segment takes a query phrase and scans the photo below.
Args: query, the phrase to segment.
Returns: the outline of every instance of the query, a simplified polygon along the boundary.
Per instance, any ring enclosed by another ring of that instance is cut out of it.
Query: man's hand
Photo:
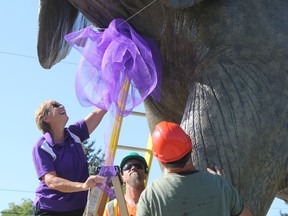
[[[225,169],[219,169],[215,164],[214,169],[208,168],[207,169],[208,172],[215,175],[218,174],[216,175],[220,175],[224,177],[225,177],[224,170]]]

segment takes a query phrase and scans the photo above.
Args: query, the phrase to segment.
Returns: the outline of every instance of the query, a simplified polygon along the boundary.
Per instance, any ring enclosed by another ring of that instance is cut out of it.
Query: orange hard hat
[[[163,121],[156,125],[156,126],[152,134],[153,153],[155,157],[156,157],[162,162],[173,162],[179,160],[192,150],[192,143],[191,139],[184,131],[179,125],[171,122]]]

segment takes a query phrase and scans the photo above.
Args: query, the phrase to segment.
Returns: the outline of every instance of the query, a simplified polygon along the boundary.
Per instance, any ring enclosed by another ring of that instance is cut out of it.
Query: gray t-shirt
[[[221,176],[202,171],[192,172],[184,174],[169,173],[162,176],[150,184],[141,194],[137,207],[137,216],[196,216],[222,216],[239,215],[243,208],[243,203],[238,193],[232,185]]]

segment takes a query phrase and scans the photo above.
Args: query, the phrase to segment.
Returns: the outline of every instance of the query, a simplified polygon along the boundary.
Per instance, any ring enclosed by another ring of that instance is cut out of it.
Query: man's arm
[[[239,216],[252,216],[252,214],[250,210],[246,207],[244,206],[243,210]]]
[[[222,169],[220,170],[215,164],[214,169],[208,168],[207,169],[208,172],[215,175],[218,174],[216,175],[220,175],[224,177],[225,177],[224,173],[224,169]],[[244,205],[244,207],[240,215],[238,216],[252,216],[252,214],[250,210],[246,207]]]

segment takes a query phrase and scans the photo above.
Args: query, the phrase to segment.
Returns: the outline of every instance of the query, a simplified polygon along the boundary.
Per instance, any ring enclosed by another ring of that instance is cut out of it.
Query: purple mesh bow
[[[161,91],[161,77],[162,69],[160,53],[153,41],[145,37],[138,35],[129,24],[122,19],[118,18],[112,21],[107,29],[102,32],[98,32],[91,26],[76,32],[71,33],[65,36],[65,40],[72,46],[78,50],[83,56],[79,65],[75,83],[77,96],[79,101],[82,106],[96,106],[108,110],[111,106],[126,116],[150,94],[156,100],[160,101]],[[118,103],[122,86],[126,78],[131,84],[128,92],[125,110],[120,109]]]
[[[107,180],[105,185],[97,186],[99,188],[105,193],[109,196],[110,200],[114,199],[116,197],[114,192],[110,187],[110,186],[112,183],[112,177],[117,175],[116,171],[115,170],[114,166],[102,166],[98,175],[105,177],[107,177]]]

